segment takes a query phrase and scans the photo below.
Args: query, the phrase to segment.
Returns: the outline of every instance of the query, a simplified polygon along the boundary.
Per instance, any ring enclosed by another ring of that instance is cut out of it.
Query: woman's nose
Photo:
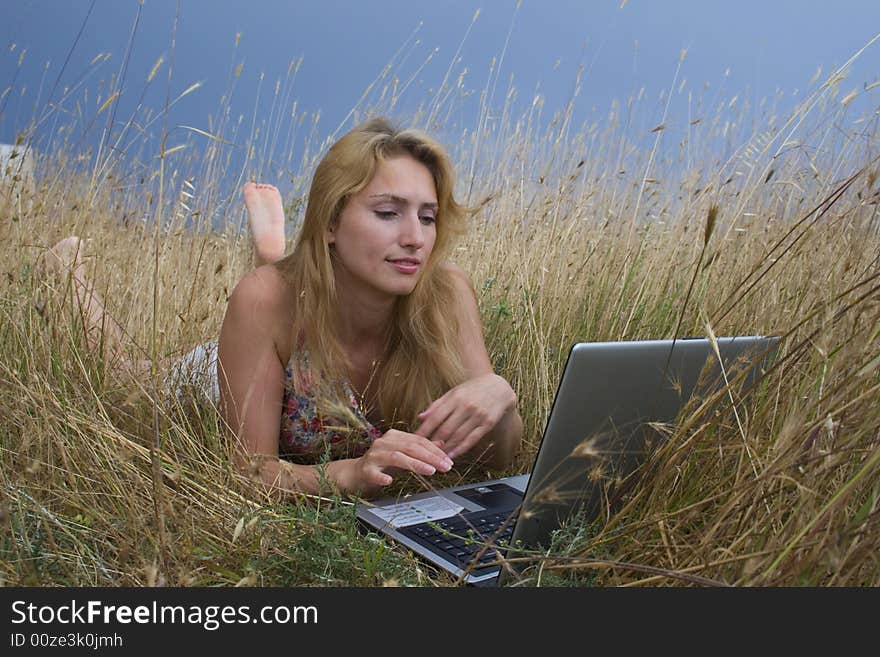
[[[401,230],[399,239],[402,246],[408,246],[417,248],[421,248],[424,243],[424,227],[417,213],[410,215],[409,213],[401,223]]]

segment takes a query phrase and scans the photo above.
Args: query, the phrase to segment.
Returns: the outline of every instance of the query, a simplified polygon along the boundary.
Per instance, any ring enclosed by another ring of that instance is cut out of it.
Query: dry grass
[[[590,525],[571,525],[555,536],[553,549],[532,572],[532,583],[616,585],[880,585],[880,236],[876,116],[854,125],[832,84],[822,85],[788,118],[767,110],[751,123],[724,103],[681,130],[684,147],[670,154],[657,147],[656,115],[639,122],[640,97],[617,109],[605,124],[573,125],[573,104],[546,121],[538,98],[521,117],[514,114],[511,91],[491,122],[488,99],[476,128],[451,144],[459,162],[462,194],[478,209],[468,238],[455,251],[479,293],[487,343],[496,368],[518,391],[526,438],[514,473],[530,467],[569,347],[576,340],[658,339],[684,335],[782,334],[778,363],[734,415],[730,404],[686,408],[621,506]],[[316,119],[294,162],[295,131],[307,124],[305,115],[287,116],[297,64],[276,87],[267,122],[254,120],[247,135],[225,114],[203,134],[189,132],[185,144],[208,143],[207,149],[170,150],[154,165],[135,166],[109,149],[92,158],[63,129],[39,163],[39,184],[28,206],[5,192],[0,202],[0,580],[13,585],[304,585],[453,584],[451,579],[417,563],[403,551],[357,533],[351,506],[331,498],[280,505],[263,498],[231,470],[216,414],[203,404],[178,407],[157,395],[161,374],[139,386],[105,375],[74,329],[57,330],[35,307],[50,294],[31,270],[43,248],[69,233],[91,238],[87,271],[143,357],[173,357],[218,334],[227,296],[251,261],[245,237],[238,231],[240,181],[255,175],[293,180],[286,202],[295,231],[311,169],[330,138],[319,140]],[[391,62],[350,115],[395,111],[401,90]],[[460,77],[414,114],[415,122],[444,134],[462,84]],[[238,144],[250,155],[238,171],[221,140]],[[716,159],[718,139],[734,145],[725,161]],[[155,148],[157,138],[144,133],[141,149]],[[230,71],[230,95],[238,72]]]

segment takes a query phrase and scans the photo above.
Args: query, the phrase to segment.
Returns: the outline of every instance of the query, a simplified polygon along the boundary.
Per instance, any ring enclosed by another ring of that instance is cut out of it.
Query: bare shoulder
[[[483,335],[477,295],[469,277],[463,269],[457,265],[448,261],[440,264],[439,268],[452,280],[456,293],[460,322],[459,347],[463,362],[469,377],[473,377],[492,372],[492,366],[488,356]]]
[[[470,292],[471,295],[475,296],[475,291],[472,283],[468,275],[461,267],[454,263],[449,261],[444,261],[439,264],[438,268],[453,281],[459,294],[464,294]]]
[[[286,328],[290,326],[291,318],[290,286],[275,266],[265,265],[247,273],[238,283],[229,299],[227,315],[233,315],[239,318],[253,329],[263,333],[271,334],[277,347],[282,347],[287,339]]]
[[[477,293],[468,275],[460,266],[448,261],[444,261],[439,265],[439,269],[451,280],[456,294],[456,300],[459,305],[459,310],[465,318],[473,322],[479,323],[480,319],[480,314],[478,304]]]
[[[282,313],[289,308],[289,300],[290,290],[289,285],[277,269],[270,265],[264,265],[247,273],[237,284],[229,300],[231,306],[246,312],[267,313],[273,315]]]

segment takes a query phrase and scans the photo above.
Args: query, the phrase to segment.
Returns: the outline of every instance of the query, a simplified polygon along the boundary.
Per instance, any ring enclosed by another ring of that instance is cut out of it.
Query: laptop
[[[695,404],[715,393],[715,404],[738,402],[749,388],[755,385],[774,357],[779,337],[742,336],[717,338],[716,343],[723,367],[719,367],[715,349],[707,338],[684,338],[673,340],[577,343],[571,347],[531,472],[510,477],[358,503],[355,511],[362,529],[376,531],[400,543],[438,567],[473,585],[494,586],[517,572],[503,557],[516,557],[521,550],[548,546],[553,532],[576,515],[577,522],[591,522],[624,491],[627,479],[664,440],[657,423],[672,423],[688,402]],[[502,578],[502,563],[508,563]]]

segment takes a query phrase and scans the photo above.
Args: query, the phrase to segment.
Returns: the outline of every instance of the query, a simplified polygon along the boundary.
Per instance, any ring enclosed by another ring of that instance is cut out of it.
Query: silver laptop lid
[[[603,499],[609,492],[608,484],[631,473],[660,436],[648,423],[672,422],[692,395],[704,396],[724,385],[721,369],[709,340],[702,338],[684,338],[676,340],[580,343],[571,348],[533,469],[513,539],[526,546],[547,545],[552,531],[574,512],[580,512],[583,520],[595,518]],[[733,385],[734,396],[753,384],[775,351],[778,337],[747,336],[718,338],[717,344],[727,378],[732,383],[739,372],[746,372],[738,385]]]

